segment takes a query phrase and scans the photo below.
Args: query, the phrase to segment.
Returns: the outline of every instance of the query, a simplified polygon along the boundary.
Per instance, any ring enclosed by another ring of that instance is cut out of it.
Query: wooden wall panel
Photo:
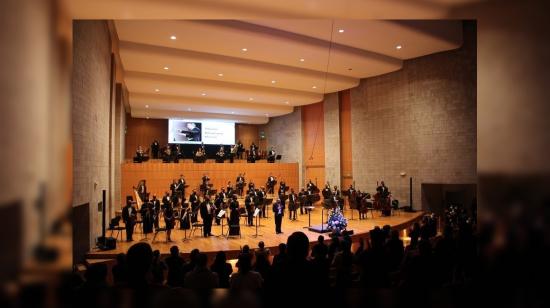
[[[323,102],[302,106],[302,121],[303,143],[303,151],[304,173],[303,179],[305,184],[310,178],[315,184],[316,180],[318,186],[323,187],[325,182],[325,156],[324,133],[324,113]]]
[[[238,173],[244,172],[247,183],[251,180],[258,186],[265,186],[267,178],[270,173],[277,176],[278,180],[283,179],[288,185],[296,190],[298,186],[298,163],[277,163],[273,164],[265,163],[257,163],[253,164],[243,163],[229,163],[217,164],[213,162],[209,162],[202,164],[196,164],[189,160],[186,160],[177,164],[171,163],[167,164],[155,161],[148,162],[140,164],[134,163],[122,163],[122,185],[121,200],[125,200],[127,195],[133,195],[132,187],[137,185],[141,179],[146,179],[148,190],[151,194],[155,194],[160,198],[169,188],[169,186],[173,179],[178,179],[182,173],[190,187],[186,191],[187,196],[192,189],[198,189],[202,176],[206,173],[210,178],[216,190],[226,185],[228,180],[234,183]]]
[[[340,124],[340,142],[341,184],[344,190],[353,182],[352,155],[352,142],[351,110],[350,90],[346,90],[339,92]]]
[[[258,146],[259,144],[259,129],[258,125],[248,124],[241,124],[237,123],[235,127],[235,132],[236,136],[235,141],[238,142],[239,140],[242,142],[247,150],[253,141]]]
[[[168,119],[151,119],[133,118],[129,115],[127,115],[126,122],[125,149],[125,159],[132,159],[138,146],[141,145],[145,150],[149,147],[156,138],[162,146],[168,143]]]

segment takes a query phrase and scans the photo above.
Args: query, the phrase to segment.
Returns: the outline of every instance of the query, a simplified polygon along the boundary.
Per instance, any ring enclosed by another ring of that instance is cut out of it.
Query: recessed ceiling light
[[[314,86],[311,87],[314,89],[318,88],[314,85]]]
[[[244,52],[248,51],[247,50],[247,48],[242,48],[241,50]]]
[[[166,70],[170,69],[166,66],[162,69]]]
[[[223,77],[223,73],[219,73],[217,74],[219,77]]]
[[[397,45],[396,48],[397,49],[399,50],[402,49],[402,45]]]
[[[250,101],[254,100],[254,98],[250,97],[249,99]]]
[[[160,91],[157,87],[157,89],[155,89],[155,92],[159,92]]]
[[[271,83],[274,84],[276,83],[276,80],[272,80]]]
[[[300,62],[304,62],[306,60],[304,58],[300,58]]]
[[[145,108],[149,108],[149,105],[145,105]]]
[[[345,30],[343,29],[339,29],[338,32],[340,33],[344,33]]]
[[[202,96],[206,96],[206,93],[202,92],[204,93],[201,93]]]
[[[171,40],[175,40],[178,38],[174,35],[173,35],[171,36],[170,37]]]

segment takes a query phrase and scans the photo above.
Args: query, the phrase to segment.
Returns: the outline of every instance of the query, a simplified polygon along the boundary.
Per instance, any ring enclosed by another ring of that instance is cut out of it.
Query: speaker
[[[98,248],[101,250],[111,250],[116,249],[116,239],[112,237],[105,237],[101,236],[97,238]]]

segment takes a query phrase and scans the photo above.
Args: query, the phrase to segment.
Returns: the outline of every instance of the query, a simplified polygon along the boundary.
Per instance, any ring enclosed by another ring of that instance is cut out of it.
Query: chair
[[[125,227],[119,225],[121,218],[121,216],[116,216],[115,218],[111,219],[108,230],[111,231],[111,235],[110,236],[112,237],[114,231],[117,231],[116,237],[115,237],[118,241],[118,236],[120,233],[121,242],[122,240],[122,231],[125,231]]]
[[[244,219],[244,225],[248,225],[248,214],[246,210],[247,209],[243,207],[238,209],[239,213],[239,216]]]
[[[399,201],[397,199],[393,199],[391,203],[392,207],[391,205],[392,211],[392,216],[395,212],[395,216],[396,215],[400,214]]]
[[[155,231],[154,235],[152,239],[152,243],[154,243],[157,236],[160,232],[165,232],[165,235],[167,230],[166,227],[158,227],[160,228],[156,228]],[[166,243],[167,241],[167,235],[165,241]]]
[[[190,237],[191,236],[193,236],[194,232],[198,229],[200,229],[202,235],[203,232],[204,224],[197,221],[197,222],[192,223],[192,228]]]

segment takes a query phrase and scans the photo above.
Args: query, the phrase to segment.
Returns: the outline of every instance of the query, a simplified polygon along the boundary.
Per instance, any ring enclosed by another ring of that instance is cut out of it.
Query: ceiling
[[[119,52],[125,72],[124,78],[130,94],[130,106],[132,117],[172,118],[177,117],[226,119],[249,123],[266,123],[269,117],[279,116],[292,112],[294,107],[322,101],[324,94],[356,87],[361,79],[395,71],[401,68],[404,60],[457,48],[462,44],[462,26],[460,21],[446,20],[417,21],[409,20],[281,19],[252,19],[241,20],[115,20],[115,26],[120,41]]]

